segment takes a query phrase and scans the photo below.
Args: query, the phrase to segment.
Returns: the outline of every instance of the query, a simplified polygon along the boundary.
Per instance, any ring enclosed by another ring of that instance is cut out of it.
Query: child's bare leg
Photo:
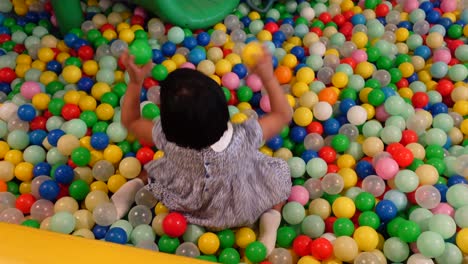
[[[275,247],[277,234],[277,230],[281,222],[281,210],[285,203],[286,202],[281,203],[276,205],[271,209],[263,213],[260,219],[259,228],[260,228],[259,241],[265,245],[267,249],[267,255],[269,255]]]
[[[134,202],[136,193],[139,190],[148,182],[147,172],[143,169],[138,177],[127,182],[123,185],[121,187],[111,198],[111,199],[115,206],[117,211],[117,215],[120,220],[126,213],[127,213]]]

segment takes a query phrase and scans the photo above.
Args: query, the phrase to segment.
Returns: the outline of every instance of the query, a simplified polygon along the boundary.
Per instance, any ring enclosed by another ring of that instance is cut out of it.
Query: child
[[[276,240],[276,233],[281,220],[280,209],[290,194],[291,184],[289,167],[285,161],[267,156],[258,151],[263,140],[267,140],[279,133],[282,128],[290,122],[292,112],[285,95],[274,75],[271,56],[266,50],[251,71],[260,77],[270,98],[271,112],[258,119],[251,118],[241,124],[230,124],[226,99],[221,88],[215,81],[194,69],[177,69],[161,82],[160,99],[160,119],[154,122],[143,119],[140,115],[140,93],[143,81],[152,68],[151,63],[138,68],[133,62],[134,58],[127,53],[123,53],[123,61],[129,74],[130,81],[122,103],[122,124],[142,142],[154,142],[157,148],[164,151],[164,157],[147,163],[140,177],[126,183],[112,198],[120,217],[127,213],[134,200],[135,193],[148,181],[146,188],[152,192],[156,198],[171,210],[184,214],[189,223],[200,225],[213,230],[252,225],[260,218],[260,231],[259,240],[265,244],[268,254],[273,250]]]

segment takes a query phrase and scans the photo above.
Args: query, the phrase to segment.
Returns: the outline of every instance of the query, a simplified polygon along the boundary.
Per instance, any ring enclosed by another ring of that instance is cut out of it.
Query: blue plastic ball
[[[354,26],[359,24],[363,24],[363,26],[366,22],[366,19],[364,15],[360,14],[356,14],[351,17],[351,22]]]
[[[246,77],[248,70],[247,72],[247,67],[243,64],[240,63],[233,66],[232,71],[233,72],[240,78],[238,79],[244,79],[242,78]]]
[[[294,126],[290,131],[290,136],[292,141],[296,143],[301,143],[303,142],[305,137],[306,137],[307,133],[306,129],[303,127],[298,126]]]
[[[0,83],[0,92],[2,92],[6,94],[9,94],[12,90],[10,86],[10,84],[6,83],[2,83],[4,82]],[[4,50],[2,49],[0,49],[0,56],[1,56],[6,54]],[[3,51],[3,55],[2,53]]]
[[[59,186],[57,182],[53,180],[45,180],[39,187],[39,193],[42,198],[52,201],[56,200],[60,192],[60,190]]]
[[[340,126],[340,122],[336,119],[335,118],[331,118],[327,120],[323,123],[323,125],[324,133],[328,135],[336,135],[339,131]]]
[[[454,175],[449,178],[448,177],[447,186],[450,187],[456,184],[468,184],[468,181],[463,177],[459,175]]]
[[[430,1],[425,1],[420,4],[419,9],[422,9],[426,14],[430,11],[433,10],[434,6],[433,5]]]
[[[283,138],[281,136],[277,135],[278,136],[275,136],[266,142],[266,145],[274,151],[275,151],[281,148],[283,144]]]
[[[407,21],[403,21],[401,22],[397,25],[399,29],[400,28],[405,28],[409,30],[412,30],[412,26],[411,22]]]
[[[432,24],[434,24],[439,20],[441,16],[440,13],[434,10],[431,10],[426,13],[426,21],[427,21]]]
[[[273,40],[280,41],[280,43],[284,42],[286,39],[287,38],[284,32],[280,31],[276,31],[272,36]]]
[[[198,48],[195,48],[191,50],[188,55],[188,60],[192,63],[196,65],[200,63],[202,61],[206,59],[206,54],[203,50]]]
[[[51,169],[51,165],[49,163],[45,162],[40,162],[36,164],[33,169],[33,173],[34,177],[35,177],[43,175],[49,176],[50,174]]]
[[[105,238],[108,231],[109,230],[109,226],[101,226],[96,224],[93,228],[92,231],[96,239],[101,239]]]
[[[49,61],[46,66],[46,69],[49,71],[55,72],[56,74],[60,74],[62,71],[62,66],[58,61],[54,60],[50,61]]]
[[[29,122],[33,120],[34,119],[36,115],[36,111],[34,107],[32,105],[28,104],[24,104],[18,107],[17,114],[20,120],[21,119],[23,121]]]
[[[375,171],[371,163],[367,161],[363,160],[362,160],[358,162],[355,167],[355,170],[359,178],[363,179],[371,175],[375,175]]]
[[[166,58],[164,56],[162,51],[158,49],[153,49],[152,52],[152,59],[153,63],[155,63],[159,64],[163,62]]]
[[[63,130],[59,129],[55,129],[50,131],[47,137],[48,143],[55,147],[57,146],[57,143],[60,138],[61,137],[66,134],[65,133]]]
[[[120,244],[126,244],[127,240],[127,236],[126,231],[122,228],[118,227],[114,227],[109,229],[105,236],[105,241]]]
[[[305,52],[303,48],[299,46],[297,46],[293,47],[290,51],[291,55],[292,53],[300,62],[305,56]]]
[[[73,48],[73,45],[75,41],[79,39],[78,36],[72,33],[69,33],[65,35],[64,40],[65,43],[68,47]]]
[[[196,47],[197,45],[197,41],[195,37],[191,36],[187,37],[185,37],[185,38],[182,44],[184,44],[182,45],[190,50]]]
[[[175,53],[177,48],[176,44],[173,43],[169,41],[167,41],[162,45],[161,50],[164,56],[173,56]]]
[[[434,186],[439,192],[441,196],[441,202],[447,202],[446,195],[447,192],[449,187],[445,184],[435,184]]]
[[[398,212],[396,205],[392,202],[388,200],[382,200],[376,205],[375,210],[375,212],[383,222],[388,221],[396,217]]]
[[[92,88],[94,84],[94,82],[92,78],[88,77],[83,77],[78,81],[77,86],[78,89],[87,93],[90,93]]]
[[[96,132],[98,133],[95,133],[91,136],[90,143],[93,148],[97,150],[102,150],[106,148],[108,146],[109,142],[109,137],[106,133],[100,132]]]
[[[202,32],[198,34],[196,39],[199,46],[205,46],[209,44],[211,39],[211,36],[206,32]]]
[[[58,183],[67,185],[71,183],[73,181],[74,177],[74,172],[72,168],[70,166],[66,165],[61,165],[56,168],[54,173],[55,179]]]
[[[341,113],[346,114],[350,108],[356,105],[356,102],[354,100],[349,98],[344,98],[339,105],[339,109]]]
[[[392,96],[397,95],[397,94],[391,87],[385,86],[387,87],[383,87],[381,90],[384,94],[385,95],[385,99],[386,99]]]
[[[316,151],[310,150],[306,150],[302,153],[301,157],[304,161],[306,163],[310,160],[314,158],[317,158],[318,157],[318,153]]]
[[[419,56],[425,59],[426,61],[430,57],[432,53],[430,48],[428,46],[422,45],[420,46],[418,46],[414,51],[414,55]]]
[[[29,133],[30,144],[33,145],[43,146],[42,145],[44,140],[47,136],[47,132],[43,130],[34,130]]]
[[[430,110],[433,116],[435,116],[441,113],[448,113],[448,106],[441,102],[433,104],[430,108]]]

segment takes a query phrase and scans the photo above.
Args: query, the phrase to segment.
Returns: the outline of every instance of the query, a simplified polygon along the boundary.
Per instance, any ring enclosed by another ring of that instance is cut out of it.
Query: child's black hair
[[[229,115],[226,98],[221,88],[214,80],[200,72],[192,69],[183,68],[176,70],[169,74],[165,80],[161,82],[160,99],[161,123],[163,131],[168,141],[171,141],[179,146],[199,150],[207,147],[218,141],[226,130],[229,119]]]

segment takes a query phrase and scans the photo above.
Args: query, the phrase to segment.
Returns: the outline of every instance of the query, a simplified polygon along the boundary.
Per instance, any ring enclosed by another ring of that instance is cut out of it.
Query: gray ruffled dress
[[[262,131],[257,119],[252,118],[241,124],[229,124],[229,129],[221,139],[226,141],[226,134],[230,133],[224,147],[219,148],[220,142],[216,148],[212,146],[199,151],[187,148],[180,147],[166,139],[160,122],[156,120],[152,133],[157,148],[164,151],[164,157],[146,164],[145,168],[148,173],[149,182],[146,188],[152,192],[154,196],[172,211],[181,212],[186,218],[189,223],[203,226],[213,231],[242,226],[252,226],[265,211],[286,200],[290,194],[291,186],[290,169],[284,160],[267,156],[258,150],[262,143]]]

